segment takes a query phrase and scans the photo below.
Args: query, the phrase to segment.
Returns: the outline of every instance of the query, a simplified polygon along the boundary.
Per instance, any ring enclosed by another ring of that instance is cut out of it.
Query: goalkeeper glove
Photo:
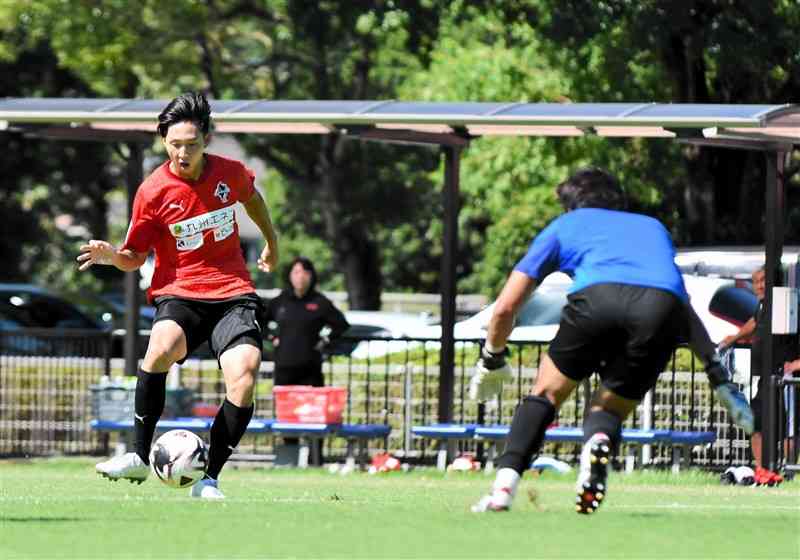
[[[746,398],[733,381],[731,373],[723,364],[716,354],[706,367],[707,376],[716,396],[726,409],[734,423],[748,434],[752,434],[754,427],[754,420],[752,411]]]
[[[503,382],[509,382],[512,379],[511,370],[506,361],[507,349],[497,353],[489,352],[485,347],[481,349],[480,356],[476,364],[476,369],[470,381],[469,392],[469,397],[473,400],[484,402],[493,398],[501,392]]]

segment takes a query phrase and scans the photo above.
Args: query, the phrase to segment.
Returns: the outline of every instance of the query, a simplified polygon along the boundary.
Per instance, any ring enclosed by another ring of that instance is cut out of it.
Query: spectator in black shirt
[[[265,320],[269,323],[273,322],[277,324],[277,331],[273,339],[275,368],[274,385],[301,385],[324,386],[322,371],[323,353],[330,343],[345,332],[349,326],[344,316],[329,299],[315,289],[317,276],[313,263],[306,257],[297,257],[290,264],[287,280],[289,286],[267,304]],[[326,337],[321,334],[326,326],[331,331]]]
[[[288,287],[267,304],[264,319],[273,336],[275,370],[274,375],[274,385],[309,385],[319,387],[324,385],[322,370],[323,354],[332,340],[338,338],[349,326],[344,316],[327,297],[316,290],[317,275],[313,263],[306,257],[296,257],[289,265],[287,280]],[[277,446],[276,465],[297,465],[298,439],[285,437],[283,446]],[[316,440],[316,456],[322,461],[322,440]],[[326,326],[330,331],[326,337],[321,333]],[[272,328],[271,323],[277,324],[276,330]]]

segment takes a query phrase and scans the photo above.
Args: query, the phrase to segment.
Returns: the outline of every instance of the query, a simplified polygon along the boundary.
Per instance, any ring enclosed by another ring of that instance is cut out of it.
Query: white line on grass
[[[208,503],[208,501],[193,499],[188,496],[127,496],[120,496],[62,497],[36,498],[17,496],[0,497],[0,503],[18,503],[22,502],[39,503],[84,502],[183,502]],[[739,510],[760,511],[767,510],[772,511],[779,510],[800,512],[800,506],[782,505],[738,505],[712,504],[706,505],[672,503],[666,504],[628,505],[609,504],[609,509],[644,510],[660,509],[673,510]],[[218,503],[307,503],[376,504],[375,500],[363,500],[344,498],[333,500],[323,496],[316,497],[250,498],[234,498],[230,497]]]

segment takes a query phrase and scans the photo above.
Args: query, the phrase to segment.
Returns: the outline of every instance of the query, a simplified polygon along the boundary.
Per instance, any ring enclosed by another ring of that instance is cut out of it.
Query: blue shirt
[[[675,250],[669,233],[658,220],[639,214],[595,208],[584,208],[565,213],[549,224],[532,242],[527,253],[514,269],[540,281],[553,271],[562,271],[574,279],[570,293],[601,283],[619,283],[661,289],[672,293],[687,303],[688,297],[681,274],[674,262]]]

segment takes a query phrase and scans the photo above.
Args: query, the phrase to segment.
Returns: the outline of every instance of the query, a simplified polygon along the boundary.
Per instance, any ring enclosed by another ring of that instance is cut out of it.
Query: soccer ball
[[[151,450],[149,458],[151,469],[158,478],[168,486],[176,488],[184,488],[192,485],[204,477],[207,466],[207,448],[202,439],[192,432],[185,430],[172,430],[165,433],[157,439]]]

